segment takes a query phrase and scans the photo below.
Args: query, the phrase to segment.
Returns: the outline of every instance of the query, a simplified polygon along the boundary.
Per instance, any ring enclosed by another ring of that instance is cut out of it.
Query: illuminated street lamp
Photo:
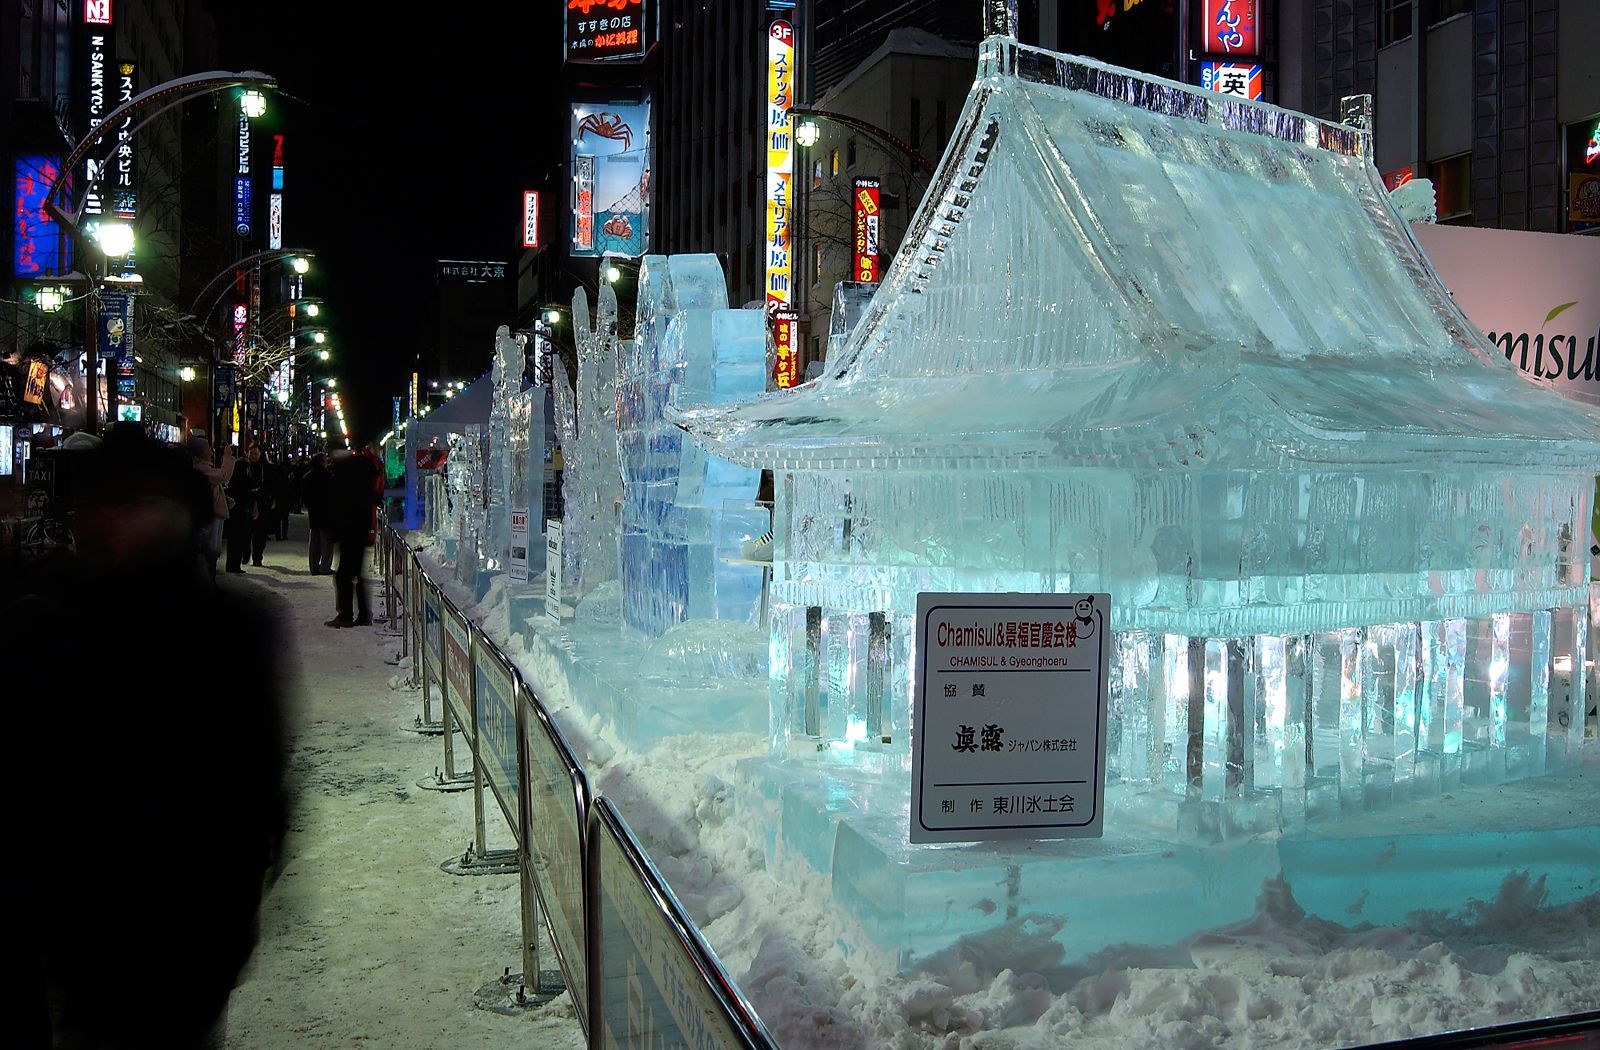
[[[795,132],[795,140],[798,145],[808,148],[815,145],[820,136],[820,128],[814,120],[806,119],[797,126]]]
[[[554,325],[559,324],[561,320],[561,314],[558,308],[551,307],[546,310],[545,317],[546,324]]]
[[[123,258],[130,254],[134,247],[134,231],[128,224],[116,222],[103,222],[94,227],[92,234],[104,255],[110,258]]]
[[[310,264],[308,259],[303,256],[295,256],[290,261],[290,265],[294,272],[299,275],[303,275],[308,272]]]
[[[179,371],[179,377],[182,382],[194,382],[197,373],[194,368],[190,366],[183,366]]]
[[[605,275],[607,282],[613,284],[617,283],[621,278],[621,271],[616,265],[612,264],[606,268]]]
[[[266,110],[266,97],[260,90],[246,89],[241,94],[240,99],[241,109],[245,116],[254,119],[263,116]]]
[[[320,361],[327,361],[331,359],[331,351],[324,349],[319,352],[318,357]]]
[[[318,316],[320,312],[320,305],[314,302],[306,303],[305,310],[307,316],[314,318]]]
[[[38,289],[35,298],[36,304],[41,311],[47,313],[59,312],[63,307],[65,300],[64,292],[60,288],[45,287]]]
[[[337,389],[337,379],[330,377],[326,382],[327,389]]]
[[[316,331],[312,333],[312,338],[315,343],[321,344],[326,342],[326,333],[323,331]]]

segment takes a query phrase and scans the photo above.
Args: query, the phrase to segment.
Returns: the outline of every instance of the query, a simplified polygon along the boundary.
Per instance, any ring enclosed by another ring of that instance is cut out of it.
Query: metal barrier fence
[[[400,600],[412,654],[412,682],[424,689],[424,722],[428,718],[432,681],[439,682],[445,754],[444,779],[456,779],[451,737],[460,725],[473,757],[474,841],[464,857],[440,865],[454,874],[519,873],[522,919],[522,980],[538,1001],[560,992],[563,980],[591,1045],[634,1047],[674,1045],[775,1050],[775,1044],[612,803],[595,797],[580,761],[544,704],[497,645],[450,602],[397,531],[385,527],[386,601]],[[487,849],[485,788],[518,842],[514,852]],[[540,954],[540,927],[547,931],[557,966],[545,967]]]

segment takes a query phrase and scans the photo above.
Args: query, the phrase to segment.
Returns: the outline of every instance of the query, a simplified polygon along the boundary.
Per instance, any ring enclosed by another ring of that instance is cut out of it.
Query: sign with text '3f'
[[[1015,594],[923,593],[918,596],[914,693],[913,784],[910,839],[914,843],[1100,836],[1102,830],[1111,600],[1107,594]]]

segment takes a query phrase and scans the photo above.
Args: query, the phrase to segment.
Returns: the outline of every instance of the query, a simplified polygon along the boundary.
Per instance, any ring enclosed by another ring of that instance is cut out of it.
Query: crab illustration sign
[[[572,106],[573,175],[573,222],[572,255],[580,256],[614,255],[638,258],[647,252],[650,184],[649,141],[650,104],[648,100],[636,102],[583,103]]]
[[[647,54],[652,43],[654,0],[566,0],[566,60],[575,62],[640,60]]]

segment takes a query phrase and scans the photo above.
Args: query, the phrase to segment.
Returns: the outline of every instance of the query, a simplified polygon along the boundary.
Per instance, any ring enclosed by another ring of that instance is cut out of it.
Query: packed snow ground
[[[267,565],[222,585],[275,606],[295,649],[284,658],[296,676],[285,713],[291,810],[283,869],[262,905],[259,944],[229,1004],[224,1045],[231,1049],[376,1045],[391,1050],[410,1048],[532,1046],[554,1050],[583,1047],[582,1033],[566,996],[531,1014],[508,1016],[474,1007],[474,993],[507,969],[521,969],[519,904],[514,876],[453,876],[440,871],[439,862],[460,854],[471,840],[471,792],[443,795],[416,787],[442,763],[441,740],[403,730],[420,710],[419,693],[391,688],[399,640],[377,628],[337,630],[322,626],[334,613],[332,578],[307,574],[302,517],[286,542],[268,544]],[[491,848],[511,845],[503,824],[491,823]],[[470,757],[458,743],[459,769],[470,769]]]

